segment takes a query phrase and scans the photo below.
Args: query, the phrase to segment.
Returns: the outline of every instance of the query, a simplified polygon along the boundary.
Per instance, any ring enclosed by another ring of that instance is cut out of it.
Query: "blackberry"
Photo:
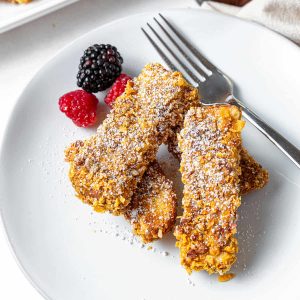
[[[120,54],[117,50],[117,48],[108,44],[107,45],[103,44],[96,44],[91,46],[84,51],[84,55],[80,58],[79,70],[77,76],[77,85],[86,91],[91,93],[95,93],[106,89],[112,85],[117,77],[121,74],[122,68],[123,59]]]

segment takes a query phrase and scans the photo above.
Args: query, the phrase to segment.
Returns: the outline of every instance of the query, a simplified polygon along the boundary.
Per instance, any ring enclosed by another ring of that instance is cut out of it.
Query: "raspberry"
[[[107,94],[104,100],[106,104],[110,107],[112,107],[112,105],[116,98],[118,97],[124,92],[127,82],[132,79],[131,77],[125,74],[121,74],[116,80],[112,87]]]
[[[77,126],[82,127],[86,127],[94,124],[96,120],[96,113],[98,102],[98,100],[95,95],[94,95],[82,90],[77,90],[64,94],[59,100],[59,106],[60,110],[66,114],[66,116],[70,118]]]

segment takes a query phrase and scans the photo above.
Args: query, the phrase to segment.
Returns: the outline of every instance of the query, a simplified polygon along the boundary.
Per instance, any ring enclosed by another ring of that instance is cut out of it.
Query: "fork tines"
[[[198,85],[202,82],[206,81],[211,74],[219,70],[201,54],[162,14],[159,14],[160,20],[154,17],[153,19],[157,26],[156,30],[151,24],[147,23],[148,29],[159,43],[157,43],[145,29],[141,28],[146,37],[169,67],[170,69],[174,70],[178,69],[172,61],[179,65],[193,82]],[[162,34],[158,32],[159,30],[163,33]]]

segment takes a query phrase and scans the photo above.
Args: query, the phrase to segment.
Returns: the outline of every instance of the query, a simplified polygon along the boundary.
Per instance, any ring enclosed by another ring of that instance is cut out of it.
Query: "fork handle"
[[[245,118],[251,123],[262,133],[274,144],[289,158],[295,163],[298,168],[300,168],[300,150],[285,138],[279,133],[267,124],[257,115],[237,99],[233,97],[229,97],[226,102],[237,106],[241,109]]]

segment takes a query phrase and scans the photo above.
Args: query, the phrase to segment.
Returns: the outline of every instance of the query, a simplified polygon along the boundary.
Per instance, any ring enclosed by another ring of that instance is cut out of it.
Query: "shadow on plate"
[[[272,175],[270,170],[270,180],[267,186],[263,189],[259,191],[251,193],[242,198],[242,203],[239,209],[238,232],[239,251],[237,261],[232,270],[235,273],[240,277],[245,277],[254,269],[258,270],[260,268],[255,268],[256,262],[259,261],[265,250],[265,246],[263,242],[266,233],[271,225],[272,211],[275,204],[273,200],[275,195],[278,191],[280,187],[280,181],[278,177]]]

